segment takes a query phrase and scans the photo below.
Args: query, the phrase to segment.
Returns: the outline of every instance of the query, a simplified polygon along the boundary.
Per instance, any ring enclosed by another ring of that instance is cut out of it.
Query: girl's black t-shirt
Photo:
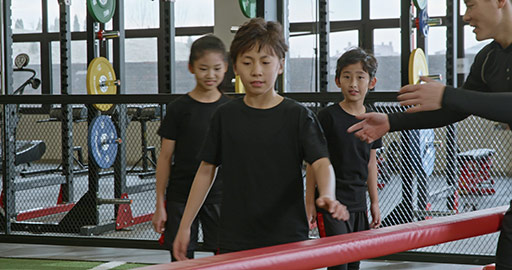
[[[203,103],[195,100],[188,95],[184,95],[168,105],[166,114],[157,133],[162,137],[176,142],[171,169],[171,174],[167,188],[166,197],[167,201],[181,202],[186,203],[192,183],[201,160],[197,157],[203,143],[211,118],[215,110],[221,105],[230,100],[227,96],[222,95],[220,99],[215,102],[209,103]],[[219,203],[221,200],[221,193],[220,188],[221,182],[219,178],[210,191],[209,195],[205,203]]]

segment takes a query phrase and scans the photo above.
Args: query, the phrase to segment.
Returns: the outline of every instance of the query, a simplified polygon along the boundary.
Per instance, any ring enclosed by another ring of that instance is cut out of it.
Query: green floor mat
[[[105,262],[78,261],[56,260],[24,259],[26,258],[0,258],[0,270],[81,270],[90,269],[102,264]],[[147,264],[126,263],[111,269],[116,270],[124,270],[133,269],[139,267],[147,266]]]

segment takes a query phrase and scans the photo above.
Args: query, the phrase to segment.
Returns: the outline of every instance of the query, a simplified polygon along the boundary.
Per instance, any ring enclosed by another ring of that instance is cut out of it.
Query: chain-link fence
[[[1,185],[3,195],[8,188],[10,196],[1,195],[0,222],[1,235],[24,235],[82,237],[133,240],[157,240],[160,236],[152,230],[151,219],[155,204],[155,177],[156,161],[160,147],[160,138],[156,133],[164,112],[161,104],[140,104],[117,104],[116,109],[102,113],[114,124],[116,132],[115,137],[104,127],[94,130],[90,127],[99,114],[91,107],[83,104],[53,105],[51,109],[44,110],[31,104],[16,105],[13,124],[2,124],[3,134],[15,134],[16,142],[14,166],[5,166],[12,178],[7,188],[3,180]],[[452,126],[434,129],[408,131],[389,133],[383,139],[383,148],[378,150],[378,180],[380,207],[384,226],[388,226],[504,205],[508,204],[511,187],[509,174],[512,158],[509,154],[510,132],[503,125],[472,116]],[[498,234],[493,234],[425,248],[418,251],[459,254],[494,255]],[[395,103],[389,102],[378,102],[372,105],[375,111],[390,113],[403,109]],[[107,162],[108,152],[96,158],[90,149],[107,149],[116,147],[115,162]],[[320,102],[304,102],[305,105],[316,111],[326,105]],[[316,237],[316,232],[312,231],[311,236]],[[109,165],[104,168],[98,165]]]

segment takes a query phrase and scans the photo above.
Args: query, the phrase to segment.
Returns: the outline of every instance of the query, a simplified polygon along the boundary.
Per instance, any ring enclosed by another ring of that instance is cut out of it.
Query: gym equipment
[[[24,91],[26,86],[30,84],[33,89],[36,89],[40,86],[41,82],[39,79],[35,78],[36,74],[36,71],[32,69],[25,68],[29,63],[29,57],[26,53],[22,53],[16,56],[14,61],[17,68],[16,68],[12,71],[17,72],[27,72],[32,74],[29,78],[14,91],[13,94],[23,94]]]
[[[418,220],[431,218],[434,212],[431,208],[431,204],[429,201],[433,198],[428,189],[427,178],[433,174],[436,155],[436,146],[440,145],[440,142],[435,140],[435,133],[433,129],[423,129],[419,130],[410,130],[401,132],[401,157],[405,162],[402,163],[402,171],[401,175],[402,181],[402,200],[383,221],[383,226],[388,226],[413,221],[416,217]],[[433,75],[429,74],[428,67],[425,55],[421,48],[417,48],[411,52],[408,63],[408,84],[420,84],[420,76],[424,76],[439,80],[441,75]],[[453,214],[452,210],[441,213],[436,213],[436,215]],[[447,192],[456,191],[452,185]],[[416,183],[416,191],[413,190],[414,184],[412,183]],[[417,194],[416,199],[412,195]]]
[[[43,141],[39,140],[28,141],[18,140],[16,143],[15,166],[28,163],[39,160],[42,157],[46,150],[46,145]],[[0,172],[2,172],[2,160],[0,159]],[[0,158],[2,153],[2,150],[0,148]]]
[[[89,65],[87,72],[86,81],[87,89],[87,93],[93,95],[111,94],[112,95],[117,93],[117,86],[120,85],[120,81],[116,79],[116,75],[114,70],[110,62],[106,58],[102,57],[98,57],[93,59]],[[113,104],[93,104],[94,107],[99,110],[104,112],[110,110],[113,106]]]
[[[459,179],[459,194],[464,195],[491,195],[496,193],[494,186],[495,181],[491,178],[490,171],[492,164],[492,157],[496,152],[492,149],[481,148],[483,149],[474,149],[460,153],[457,156],[459,163],[461,173]]]
[[[87,108],[85,107],[79,106],[81,107],[73,107],[72,110],[72,121],[76,123],[81,122],[83,122],[87,120]],[[49,119],[44,120],[40,120],[37,122],[39,122],[62,121],[64,117],[61,107],[55,107],[50,109],[49,115]]]
[[[239,75],[236,75],[235,78],[235,93],[245,93],[245,88],[241,80]]]
[[[98,116],[93,119],[89,127],[88,136],[88,142],[89,154],[94,162],[101,168],[108,168],[113,165],[114,162],[117,155],[118,145],[122,142],[120,138],[117,137],[117,132],[114,124],[109,116]]]
[[[416,7],[417,8],[421,10],[424,10],[427,4],[427,0],[413,0],[413,2]]]
[[[72,157],[77,166],[78,164],[78,169],[73,169],[74,174],[87,173],[87,166],[84,161],[82,147],[80,146],[73,146],[73,151],[77,155]],[[52,122],[59,122],[63,121],[64,115],[61,107],[54,107],[50,109],[49,118],[36,121],[37,123]],[[87,108],[82,106],[78,107],[73,107],[71,112],[72,116],[72,121],[75,123],[83,122],[87,120]],[[43,174],[58,173],[62,173],[62,168],[63,164],[61,163],[55,168],[51,169],[47,169],[28,171],[23,171],[19,174],[23,177],[26,177],[32,175]]]
[[[148,270],[178,269],[185,270],[200,269],[204,270],[237,269],[316,269],[368,259],[467,238],[498,232],[507,206],[498,207],[446,217],[383,228],[346,234],[267,247],[233,253],[223,254],[205,258],[149,266],[142,268]]]
[[[239,4],[242,12],[245,17],[250,18],[254,18],[256,17],[257,1],[255,0],[239,0]]]
[[[441,74],[435,74],[431,75],[428,70],[428,66],[425,54],[421,48],[417,48],[412,51],[410,55],[409,62],[408,72],[409,76],[409,84],[420,84],[420,76],[425,76],[437,80],[441,80]]]
[[[156,121],[160,119],[160,107],[156,106],[148,106],[146,107],[129,107],[127,111],[131,121],[137,121],[140,123],[141,139],[142,155],[128,171],[130,173],[139,173],[139,177],[142,178],[149,176],[155,175],[157,157],[156,156],[156,151],[154,146],[148,146],[147,137],[147,121]],[[142,165],[142,169],[135,169],[140,164]],[[152,165],[153,169],[149,169],[149,165]],[[151,157],[147,156],[150,152]]]
[[[102,41],[106,41],[104,40],[109,39],[118,38],[120,34],[120,32],[118,31],[110,31],[102,30],[97,32],[97,38]]]
[[[418,153],[421,160],[421,167],[428,177],[433,171],[435,156],[435,145],[440,143],[434,141],[434,131],[431,129],[422,129],[413,131],[418,134],[412,138],[413,144],[420,148],[415,151]],[[425,55],[421,48],[417,48],[412,51],[409,60],[409,67],[408,71],[410,84],[420,84],[420,76],[425,76],[439,80],[441,75],[429,75],[428,67]]]
[[[95,20],[101,23],[107,23],[113,17],[115,10],[115,0],[87,0],[88,11]]]
[[[423,36],[423,37],[427,37],[429,32],[429,28],[430,26],[434,26],[441,25],[442,23],[442,19],[440,18],[429,18],[428,13],[426,9],[423,9],[419,11],[419,17],[413,19],[413,25],[415,25],[418,30]]]
[[[39,140],[27,141],[20,140],[15,142],[16,146],[15,162],[15,166],[22,164],[29,163],[38,160],[42,157],[46,150],[46,146],[44,142]],[[13,92],[13,96],[15,94],[23,95],[26,86],[30,84],[33,89],[37,89],[41,83],[39,79],[35,78],[36,74],[35,70],[26,68],[30,61],[29,55],[22,53],[16,56],[14,61],[16,68],[12,70],[15,72],[27,72],[33,74],[28,78]],[[1,166],[2,162],[0,159],[0,173],[2,170]],[[0,158],[2,153],[0,148]],[[19,115],[15,115],[16,119]],[[17,118],[16,123],[17,125],[18,120]],[[19,104],[17,110],[19,110]]]

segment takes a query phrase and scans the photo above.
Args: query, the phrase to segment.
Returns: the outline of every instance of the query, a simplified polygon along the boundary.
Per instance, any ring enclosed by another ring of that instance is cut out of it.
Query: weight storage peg
[[[110,39],[117,38],[120,36],[120,32],[118,31],[110,31],[102,30],[97,33],[97,38],[102,41],[107,40],[105,39]]]

